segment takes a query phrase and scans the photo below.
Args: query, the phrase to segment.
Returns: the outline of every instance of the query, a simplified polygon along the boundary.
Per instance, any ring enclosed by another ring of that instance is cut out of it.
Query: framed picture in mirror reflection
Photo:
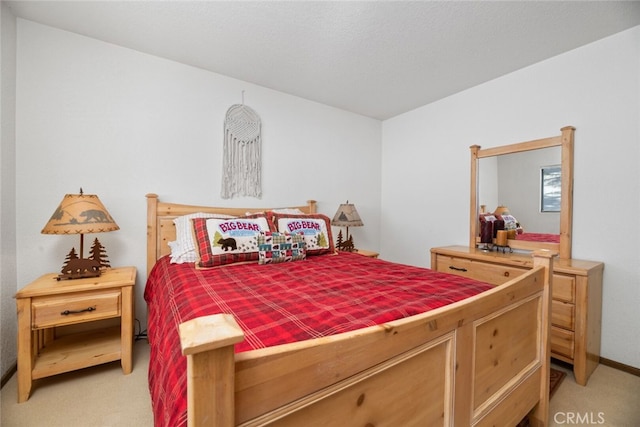
[[[541,168],[541,173],[540,212],[560,212],[561,204],[561,196],[562,192],[561,183],[561,165],[554,165],[552,166],[546,166]]]

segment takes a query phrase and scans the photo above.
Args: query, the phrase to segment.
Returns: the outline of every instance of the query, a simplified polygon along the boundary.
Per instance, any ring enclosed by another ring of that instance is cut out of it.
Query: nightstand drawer
[[[32,302],[32,329],[39,329],[72,324],[115,317],[119,317],[121,312],[121,291],[113,291],[86,293],[78,295],[69,295],[56,297],[34,298]]]

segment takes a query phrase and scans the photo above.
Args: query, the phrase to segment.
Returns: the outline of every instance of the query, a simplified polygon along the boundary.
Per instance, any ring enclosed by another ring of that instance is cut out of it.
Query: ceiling
[[[152,1],[4,1],[16,16],[200,68],[373,118],[384,120],[527,66],[640,24],[640,1],[285,1],[200,1],[178,0]]]

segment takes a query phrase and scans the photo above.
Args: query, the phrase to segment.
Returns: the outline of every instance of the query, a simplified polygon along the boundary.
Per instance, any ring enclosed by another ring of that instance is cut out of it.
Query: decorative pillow
[[[195,262],[197,258],[195,243],[193,239],[192,222],[191,220],[195,218],[214,218],[225,219],[234,218],[234,216],[221,214],[199,212],[178,217],[173,220],[176,228],[176,240],[168,243],[171,249],[171,263],[175,263],[179,264],[189,262]]]
[[[479,219],[481,223],[486,222],[491,222],[496,220],[497,218],[494,214],[490,213],[479,214]]]
[[[192,219],[194,235],[198,257],[196,268],[210,268],[238,262],[257,261],[259,257],[258,250],[258,237],[261,232],[271,232],[266,216],[257,216],[253,218],[242,217],[229,219],[199,218]]]
[[[303,233],[305,239],[307,256],[331,253],[335,252],[331,229],[330,220],[327,216],[320,214],[297,215],[287,214],[281,214],[272,212],[272,218],[276,228],[281,233]]]
[[[261,232],[258,237],[259,259],[259,264],[263,264],[287,262],[302,260],[306,259],[306,244],[304,238],[304,234],[300,233],[293,234],[274,232]]]
[[[504,214],[496,215],[498,219],[500,219],[504,221],[504,229],[509,230],[514,230],[518,228],[518,224],[516,218],[512,215],[508,213],[502,213]]]

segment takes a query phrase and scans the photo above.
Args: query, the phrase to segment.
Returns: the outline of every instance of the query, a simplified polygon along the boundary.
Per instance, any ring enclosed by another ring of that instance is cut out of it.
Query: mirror
[[[550,147],[541,149],[483,158],[478,161],[478,201],[480,205],[480,212],[495,212],[497,206],[504,206],[517,220],[523,233],[517,236],[525,238],[536,238],[542,241],[557,243],[557,237],[560,233],[560,213],[561,191],[561,151],[560,147]]]
[[[507,206],[509,211],[518,221],[518,234],[510,234],[507,244],[510,248],[527,250],[546,249],[557,251],[561,258],[571,258],[572,195],[573,175],[573,145],[575,128],[569,126],[562,128],[561,135],[543,139],[484,149],[477,145],[471,147],[470,247],[477,247],[480,241],[480,215],[483,206],[487,213],[493,212],[499,206]]]

